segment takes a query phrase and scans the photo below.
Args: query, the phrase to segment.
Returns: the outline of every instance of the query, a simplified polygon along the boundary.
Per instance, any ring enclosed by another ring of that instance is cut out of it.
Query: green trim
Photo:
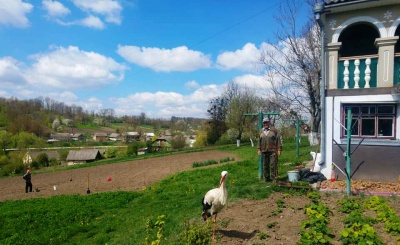
[[[370,86],[372,88],[376,88],[377,86],[377,68],[378,58],[371,58],[371,63],[370,68],[371,72],[370,77],[371,75]],[[343,90],[344,86],[344,75],[343,77],[344,69],[344,61],[339,61],[338,64],[338,88]],[[365,62],[366,59],[360,59],[360,63],[359,67],[360,73],[359,87],[364,89],[365,85],[365,79],[364,81],[366,65]],[[350,63],[348,68],[349,70],[349,88],[354,88],[355,83],[354,80],[354,74],[355,66],[354,64],[355,60],[350,60],[349,63]]]

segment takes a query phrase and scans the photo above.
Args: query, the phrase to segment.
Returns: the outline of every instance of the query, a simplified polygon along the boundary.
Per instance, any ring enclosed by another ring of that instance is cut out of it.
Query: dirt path
[[[32,180],[34,192],[25,194],[25,183],[21,176],[0,179],[0,201],[9,200],[25,199],[35,197],[45,197],[66,194],[86,194],[88,187],[88,181],[91,193],[103,192],[117,190],[139,190],[174,173],[186,170],[192,169],[192,163],[197,162],[202,162],[210,160],[214,160],[218,161],[227,157],[233,158],[238,162],[239,157],[231,153],[219,151],[206,151],[186,154],[179,154],[162,157],[153,158],[113,164],[103,165],[87,168],[83,168],[50,173],[35,174],[33,170]],[[39,189],[39,192],[34,190]]]

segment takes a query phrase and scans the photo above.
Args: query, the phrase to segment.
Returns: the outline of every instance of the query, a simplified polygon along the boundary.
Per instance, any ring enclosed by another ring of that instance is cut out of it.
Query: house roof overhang
[[[324,3],[324,8],[326,12],[335,13],[339,12],[343,12],[368,8],[391,5],[394,4],[398,4],[398,0],[325,0]]]

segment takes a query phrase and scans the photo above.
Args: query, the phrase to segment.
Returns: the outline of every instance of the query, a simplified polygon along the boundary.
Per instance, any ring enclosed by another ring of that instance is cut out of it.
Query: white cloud
[[[48,15],[55,17],[60,16],[64,16],[70,14],[71,11],[61,3],[58,1],[47,0],[43,0],[42,2],[43,8],[47,11]]]
[[[95,16],[91,15],[81,20],[77,21],[80,25],[86,26],[91,28],[100,29],[104,29],[105,27],[104,23],[102,22],[100,18],[99,18]]]
[[[147,116],[155,118],[169,118],[172,116],[179,116],[203,118],[207,116],[207,112],[206,112],[209,100],[213,98],[221,93],[221,88],[216,85],[208,85],[206,86],[202,86],[191,94],[185,95],[173,92],[164,92],[160,91],[153,93],[146,92],[133,94],[123,98],[113,98],[109,100],[115,104],[115,111],[117,115],[138,115],[142,112],[145,112]]]
[[[77,47],[73,46],[66,47],[54,47],[51,52],[39,54],[32,56],[35,62],[29,70],[28,78],[30,83],[33,85],[41,86],[44,90],[45,88],[52,89],[71,89],[94,88],[99,88],[105,85],[115,83],[121,81],[124,77],[125,66],[118,63],[111,58],[102,55],[94,52],[89,52],[81,50]]]
[[[192,89],[197,88],[199,88],[200,85],[195,81],[193,80],[191,81],[190,81],[186,83],[185,82],[185,87]]]
[[[10,95],[7,91],[1,90],[0,91],[0,97],[5,98],[6,98],[10,97]]]
[[[212,85],[207,85],[203,86],[192,93],[190,96],[191,101],[196,102],[208,102],[211,98],[215,98],[217,96],[221,95],[222,91],[222,90],[221,86],[218,86],[214,84],[210,84]]]
[[[267,89],[271,87],[270,83],[266,80],[264,76],[260,76],[249,74],[244,74],[246,75],[239,76],[234,78],[233,81],[238,84],[242,86],[245,86],[249,88],[256,89]]]
[[[0,84],[3,89],[6,88],[13,88],[17,85],[20,85],[26,83],[25,79],[24,78],[23,73],[20,68],[23,64],[11,57],[4,57],[0,59]]]
[[[70,104],[75,103],[77,102],[79,98],[72,92],[68,91],[64,91],[60,93],[56,98],[60,98],[60,100],[64,102],[65,103],[66,103]]]
[[[68,21],[68,22],[57,19],[55,20],[58,24],[66,26],[78,25],[87,27],[100,30],[105,29],[105,25],[101,19],[95,16],[91,15],[90,15],[85,18],[72,21]]]
[[[232,52],[225,52],[219,55],[216,62],[218,67],[223,70],[236,69],[244,71],[249,71],[253,72],[258,70],[257,65],[259,62],[260,55],[260,51],[254,44],[248,43],[243,46],[243,48]]]
[[[73,0],[73,2],[77,7],[86,12],[97,14],[105,16],[106,23],[107,22],[116,24],[120,24],[122,20],[121,14],[122,10],[122,7],[117,0]]]
[[[9,25],[22,28],[25,28],[29,26],[29,21],[25,14],[27,14],[33,9],[33,5],[29,3],[24,2],[21,0],[0,0],[0,24]]]
[[[125,59],[130,62],[138,65],[144,67],[157,71],[167,72],[176,71],[192,71],[200,69],[209,68],[211,64],[210,58],[206,55],[198,51],[190,50],[185,46],[182,46],[171,49],[150,48],[133,46],[123,46],[119,45],[117,52],[120,55]]]
[[[96,112],[103,108],[103,101],[97,98],[93,97],[84,98],[80,98],[74,93],[70,91],[64,91],[62,92],[50,93],[46,96],[51,98],[59,102],[62,102],[68,105],[74,105],[82,107],[83,110],[87,110],[89,112],[94,111]]]

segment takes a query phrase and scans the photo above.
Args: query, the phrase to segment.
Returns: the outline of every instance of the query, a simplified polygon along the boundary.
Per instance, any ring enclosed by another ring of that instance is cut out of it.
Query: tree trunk
[[[310,146],[315,146],[319,144],[318,137],[318,132],[311,131],[308,135],[308,138]]]

